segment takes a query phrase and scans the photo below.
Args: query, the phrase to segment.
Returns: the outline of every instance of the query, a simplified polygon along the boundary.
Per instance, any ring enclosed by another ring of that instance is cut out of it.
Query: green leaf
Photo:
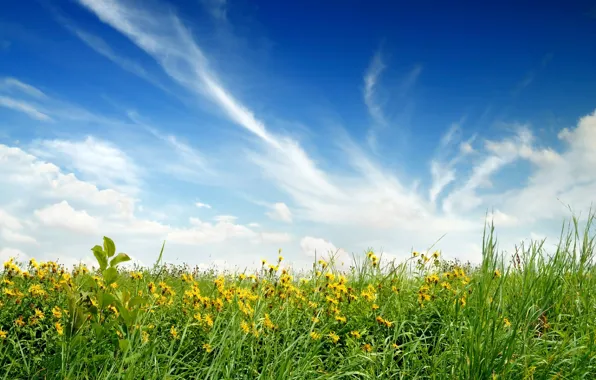
[[[91,326],[97,338],[101,338],[103,334],[104,329],[100,324],[96,323],[92,323],[92,325]]]
[[[137,296],[133,296],[128,303],[128,308],[131,309],[135,308],[136,306],[140,306],[146,303],[147,303],[147,299],[145,297]]]
[[[119,339],[119,347],[121,351],[125,352],[129,349],[130,345],[130,341],[127,339]]]
[[[112,267],[114,267],[120,263],[124,262],[129,261],[131,260],[129,256],[127,254],[123,253],[119,253],[118,255],[111,260],[110,265]]]
[[[104,236],[103,241],[104,239],[104,244],[103,242],[104,247],[104,251],[107,253],[107,257],[112,257],[115,253],[116,248],[114,243],[113,240],[108,237]]]
[[[92,250],[94,255],[97,260],[100,267],[101,272],[102,271],[107,267],[108,261],[106,254],[102,248],[98,245],[97,245],[92,248]]]
[[[118,276],[118,272],[117,269],[112,266],[111,267],[106,269],[103,273],[104,280],[106,284],[106,286],[108,286],[114,282],[115,282]]]
[[[97,296],[99,304],[102,309],[104,309],[111,305],[115,304],[117,302],[116,298],[112,295],[108,293],[101,293]],[[110,271],[108,269],[106,272]]]

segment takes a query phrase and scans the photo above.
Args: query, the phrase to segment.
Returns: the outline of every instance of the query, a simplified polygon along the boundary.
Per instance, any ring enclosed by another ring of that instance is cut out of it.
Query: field
[[[497,253],[495,233],[490,226],[485,230],[482,265],[473,266],[442,260],[440,252],[414,252],[406,262],[386,263],[373,252],[363,254],[349,272],[336,271],[333,261],[316,260],[311,271],[296,273],[285,267],[282,255],[274,257],[255,272],[219,273],[162,265],[161,257],[152,268],[117,269],[129,256],[117,253],[114,242],[108,238],[92,250],[98,262],[97,269],[80,266],[68,270],[53,262],[5,263],[0,279],[0,378],[11,379],[188,379],[227,379],[248,378],[277,379],[388,378],[475,379],[507,379],[596,378],[596,273],[593,262],[594,240],[591,216],[584,230],[575,219],[562,232],[558,250],[545,254],[541,242],[536,242],[505,257]]]

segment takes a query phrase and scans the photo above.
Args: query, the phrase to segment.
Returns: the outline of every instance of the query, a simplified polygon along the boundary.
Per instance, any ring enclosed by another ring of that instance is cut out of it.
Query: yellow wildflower
[[[23,315],[19,316],[19,318],[15,320],[15,324],[19,327],[23,327],[25,324],[24,319],[23,321],[23,316],[21,316]]]
[[[333,343],[337,343],[340,339],[340,337],[333,331],[329,333],[328,336],[332,341]]]
[[[242,322],[241,320],[240,326],[243,331],[243,332],[248,334],[250,332],[250,328],[247,322],[243,320]]]
[[[350,332],[350,335],[355,338],[358,339],[361,337],[361,333],[359,331],[355,330]]]
[[[56,306],[52,309],[52,313],[54,317],[58,319],[62,317],[62,313],[59,307],[57,306]]]
[[[213,321],[212,317],[208,314],[204,316],[204,320],[206,324],[210,327],[213,327],[214,322]]]
[[[270,329],[275,329],[276,327],[276,325],[272,323],[271,319],[270,318],[269,314],[266,313],[265,315],[264,326]]]
[[[170,331],[171,336],[172,334],[173,339],[177,339],[178,337],[178,333],[174,325],[172,325]]]
[[[35,311],[35,317],[39,319],[39,320],[43,320],[45,317],[44,313],[40,310],[36,308]]]
[[[338,315],[336,315],[335,318],[336,321],[346,323],[347,320],[346,317]]]
[[[372,350],[372,345],[368,343],[367,343],[363,345],[362,348],[365,352],[371,352]]]
[[[511,323],[508,318],[504,318],[503,321],[504,324],[507,328],[511,326]]]
[[[319,340],[321,337],[322,336],[318,333],[314,331],[313,331],[308,335],[312,338],[311,339],[315,340]]]
[[[208,353],[212,352],[213,348],[212,347],[209,343],[204,343],[202,346],[204,350]]]
[[[59,323],[61,322],[56,322],[54,325],[58,334],[59,335],[63,335],[63,326]]]
[[[142,331],[141,335],[142,339],[143,344],[144,343],[147,343],[149,340],[149,335],[146,331]]]
[[[0,340],[5,340],[8,334],[5,330],[4,332],[0,327]]]

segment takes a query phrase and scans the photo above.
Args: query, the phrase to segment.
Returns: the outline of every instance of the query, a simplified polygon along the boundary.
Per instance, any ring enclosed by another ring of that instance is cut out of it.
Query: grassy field
[[[13,379],[57,378],[78,379],[232,379],[245,378],[308,379],[355,378],[509,379],[596,378],[596,273],[593,262],[594,236],[589,218],[586,229],[573,222],[562,232],[558,250],[545,255],[540,241],[519,249],[515,255],[504,257],[497,254],[494,231],[489,228],[483,238],[483,264],[473,267],[443,260],[438,252],[413,252],[411,258],[402,263],[385,263],[372,252],[363,255],[349,272],[335,271],[333,262],[315,261],[312,271],[296,273],[284,268],[283,257],[276,257],[254,272],[222,274],[161,265],[159,260],[153,268],[117,269],[128,257],[117,252],[110,238],[92,249],[99,268],[78,267],[68,271],[54,262],[5,263],[0,279],[0,378]]]

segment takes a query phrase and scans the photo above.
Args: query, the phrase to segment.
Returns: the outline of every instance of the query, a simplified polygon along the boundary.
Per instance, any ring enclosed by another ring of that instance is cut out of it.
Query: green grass
[[[483,261],[476,267],[432,258],[432,252],[402,262],[381,265],[375,255],[363,255],[348,273],[335,271],[333,263],[314,263],[312,271],[295,273],[266,265],[253,273],[215,273],[162,265],[130,271],[117,270],[117,261],[129,258],[117,255],[110,238],[92,249],[101,267],[88,273],[81,267],[69,272],[55,263],[6,264],[0,278],[0,377],[7,379],[63,378],[72,379],[241,379],[320,379],[353,378],[507,379],[596,378],[596,274],[594,266],[594,236],[591,216],[581,231],[576,218],[563,232],[557,249],[547,254],[541,241],[522,247],[510,258],[498,254],[494,231],[489,228],[483,238]]]

